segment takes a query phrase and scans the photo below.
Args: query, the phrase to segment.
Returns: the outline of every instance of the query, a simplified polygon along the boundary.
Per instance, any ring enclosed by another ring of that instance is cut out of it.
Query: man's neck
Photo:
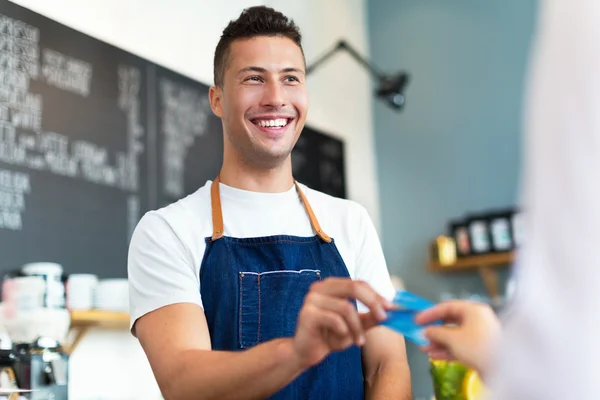
[[[266,193],[279,193],[287,191],[291,189],[294,183],[290,157],[279,167],[266,169],[264,168],[253,168],[247,165],[241,165],[238,163],[224,162],[218,178],[222,183],[235,188],[250,191]]]

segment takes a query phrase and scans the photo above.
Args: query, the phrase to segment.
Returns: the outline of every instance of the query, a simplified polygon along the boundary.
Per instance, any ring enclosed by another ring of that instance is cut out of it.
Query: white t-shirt
[[[134,231],[130,244],[128,262],[128,274],[130,286],[130,327],[140,317],[154,310],[172,304],[185,302],[202,305],[199,276],[201,264],[205,249],[205,238],[211,236],[213,231],[209,181],[194,193],[164,208],[145,214]],[[324,232],[332,237],[352,279],[366,281],[381,295],[391,300],[395,294],[377,233],[367,211],[357,203],[347,200],[336,198],[308,188],[301,184],[301,188],[308,200]],[[220,183],[220,187],[225,236],[241,238],[277,235],[315,236],[306,211],[295,188],[283,193],[260,193],[241,190]],[[365,311],[365,307],[359,303],[359,311]]]
[[[514,302],[505,318],[505,329],[496,364],[490,379],[494,400],[535,400],[599,399],[598,360],[600,356],[600,264],[598,256],[600,241],[600,3],[596,0],[540,1],[539,31],[529,89],[526,125],[524,192],[526,216],[526,241],[515,267],[517,287]]]

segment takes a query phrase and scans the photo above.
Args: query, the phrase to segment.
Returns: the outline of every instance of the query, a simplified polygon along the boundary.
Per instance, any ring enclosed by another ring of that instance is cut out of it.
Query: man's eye
[[[261,80],[262,79],[258,76],[251,76],[247,78],[246,77],[246,81],[260,82]]]
[[[289,76],[285,78],[286,81],[291,82],[299,82],[299,79],[297,77],[293,76]]]

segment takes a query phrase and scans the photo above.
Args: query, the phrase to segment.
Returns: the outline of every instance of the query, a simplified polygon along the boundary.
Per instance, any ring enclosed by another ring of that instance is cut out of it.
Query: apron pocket
[[[240,348],[247,348],[277,338],[294,336],[297,319],[305,297],[312,283],[321,279],[320,270],[305,269],[300,271],[286,270],[260,273],[250,272],[239,272],[239,342]]]

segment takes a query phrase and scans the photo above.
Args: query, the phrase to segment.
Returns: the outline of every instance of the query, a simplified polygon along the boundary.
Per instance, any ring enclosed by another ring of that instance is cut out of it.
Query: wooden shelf
[[[445,272],[449,272],[481,268],[482,266],[491,267],[508,267],[514,260],[514,252],[504,252],[502,253],[496,253],[483,255],[458,258],[454,264],[448,265],[443,265],[438,262],[430,261],[429,265],[429,269],[433,271]]]
[[[76,310],[71,312],[71,327],[90,326],[127,326],[129,323],[129,313],[97,310],[92,310],[80,311]]]
[[[430,271],[439,272],[455,272],[472,270],[478,272],[481,277],[492,300],[496,304],[500,304],[500,292],[498,288],[498,268],[504,268],[508,267],[513,263],[515,256],[515,252],[503,252],[484,255],[460,258],[453,264],[447,265],[443,265],[438,262],[430,261],[428,267]]]
[[[92,328],[97,327],[119,329],[128,329],[129,325],[129,314],[122,312],[116,312],[97,310],[90,310],[82,311],[76,310],[70,312],[71,317],[70,336],[73,335],[70,344],[64,346],[67,353],[72,353],[88,331]]]

